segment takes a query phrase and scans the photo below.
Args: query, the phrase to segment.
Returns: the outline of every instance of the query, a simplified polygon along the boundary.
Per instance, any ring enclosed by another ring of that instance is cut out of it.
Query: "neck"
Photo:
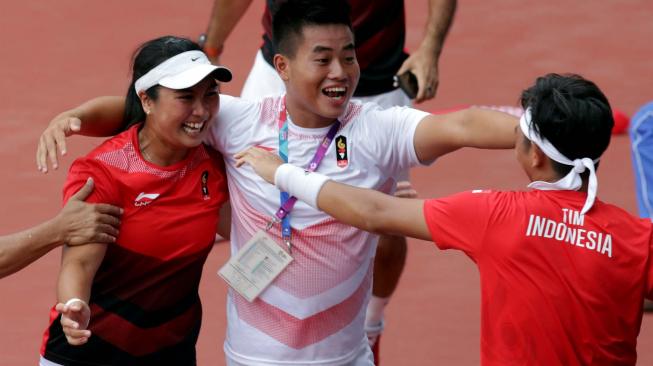
[[[303,108],[292,98],[287,95],[286,98],[286,111],[292,118],[293,123],[298,126],[304,128],[320,128],[327,127],[333,124],[336,120],[335,118],[331,118],[318,115]]]
[[[170,166],[183,160],[187,155],[189,149],[185,148],[181,149],[175,149],[158,138],[145,125],[138,133],[138,138],[139,148],[144,159],[151,163],[161,166]]]

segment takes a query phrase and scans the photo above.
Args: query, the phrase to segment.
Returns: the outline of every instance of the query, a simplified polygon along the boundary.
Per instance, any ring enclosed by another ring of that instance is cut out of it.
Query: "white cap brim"
[[[160,85],[172,89],[184,89],[192,87],[210,75],[217,80],[221,82],[229,82],[232,78],[231,71],[224,67],[207,64],[201,64],[177,74],[161,78],[158,83]]]
[[[148,89],[156,85],[161,85],[168,88],[175,89],[184,89],[192,87],[208,76],[212,76],[220,82],[229,82],[232,78],[232,74],[230,70],[222,66],[212,65],[205,54],[202,51],[196,50],[181,53],[170,58],[153,68],[135,82],[134,87],[137,93]]]

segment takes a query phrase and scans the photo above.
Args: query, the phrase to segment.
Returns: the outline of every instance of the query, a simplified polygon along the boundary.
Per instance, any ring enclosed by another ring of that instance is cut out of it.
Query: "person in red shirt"
[[[40,365],[195,365],[195,345],[199,332],[202,313],[198,290],[203,265],[213,245],[221,207],[228,199],[226,178],[221,156],[201,144],[218,110],[219,100],[216,79],[225,83],[231,79],[230,70],[212,65],[198,45],[190,40],[168,36],[146,42],[138,49],[133,62],[133,80],[128,90],[123,121],[124,130],[72,164],[64,189],[64,200],[68,200],[90,176],[97,186],[88,201],[108,203],[124,208],[121,230],[114,245],[92,244],[64,249],[58,284],[58,303],[52,310],[42,344]]]
[[[615,206],[596,199],[598,184],[595,171],[601,156],[609,144],[613,122],[609,101],[594,83],[576,75],[549,74],[536,80],[535,84],[522,93],[521,102],[525,112],[516,131],[515,151],[518,162],[530,180],[530,191],[508,192],[477,190],[432,200],[398,199],[378,192],[337,183],[317,173],[308,173],[289,164],[281,164],[277,157],[261,149],[252,148],[238,154],[239,164],[249,163],[266,180],[345,223],[376,233],[398,233],[425,240],[433,240],[440,249],[459,249],[478,265],[482,286],[481,357],[483,365],[636,365],[636,343],[642,320],[642,302],[645,297],[653,298],[653,232],[650,220],[640,219]],[[464,118],[475,115],[462,111],[441,115],[442,120]]]

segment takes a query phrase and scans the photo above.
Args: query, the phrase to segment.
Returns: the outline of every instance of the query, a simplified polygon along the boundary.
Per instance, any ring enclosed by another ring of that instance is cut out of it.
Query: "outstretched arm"
[[[214,3],[211,16],[206,34],[206,39],[203,46],[206,54],[214,64],[218,64],[218,59],[223,50],[224,44],[228,37],[251,4],[252,0],[215,0]]]
[[[515,139],[515,129],[518,123],[518,119],[510,114],[482,108],[470,108],[451,113],[439,115],[429,115],[420,122],[415,132],[414,145],[418,157],[421,162],[429,162],[445,154],[463,147],[471,147],[489,149],[506,149],[514,147]]]
[[[315,187],[319,191],[316,202],[310,202],[304,199],[300,193],[291,188],[287,191],[292,195],[296,195],[307,203],[311,204],[342,222],[354,226],[363,230],[380,234],[390,234],[408,236],[425,240],[432,240],[423,215],[423,200],[399,198],[388,195],[369,189],[359,188],[327,180],[321,187]],[[275,176],[282,163],[279,157],[261,148],[253,147],[235,155],[238,168],[246,163],[251,165],[262,178],[280,188],[285,189],[279,181],[275,182]],[[285,164],[283,168],[298,169],[300,181],[304,174],[302,169]],[[295,181],[295,187],[310,186],[312,182],[305,182]]]
[[[49,125],[40,137],[36,155],[37,170],[47,174],[48,159],[53,169],[58,169],[57,149],[62,155],[66,155],[66,137],[76,134],[87,136],[112,136],[121,128],[124,113],[125,103],[124,97],[106,96],[92,99],[75,108],[63,112],[50,121]]]
[[[457,4],[457,0],[429,0],[429,14],[424,37],[418,49],[411,53],[411,55],[406,59],[397,73],[400,75],[407,71],[411,71],[416,76],[418,84],[418,92],[414,102],[419,103],[430,99],[435,96],[439,82],[438,69],[439,58],[445,40],[453,20]]]
[[[406,236],[430,241],[431,237],[423,213],[424,200],[418,199],[410,199],[394,197],[371,189],[364,189],[328,180],[320,189],[317,201],[318,208],[342,222],[373,233]]]
[[[89,179],[84,187],[72,197],[57,216],[46,222],[27,230],[14,234],[0,237],[0,278],[7,276],[23,268],[54,248],[65,243],[72,245],[77,245],[89,243],[113,243],[117,237],[120,220],[121,208],[105,204],[88,204],[83,202],[93,189],[93,182]]]

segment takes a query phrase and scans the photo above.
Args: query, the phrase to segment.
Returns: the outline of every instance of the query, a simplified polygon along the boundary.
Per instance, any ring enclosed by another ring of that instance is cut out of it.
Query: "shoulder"
[[[224,94],[220,94],[220,100],[218,116],[221,116],[225,114],[241,114],[259,110],[261,105],[261,101],[253,101],[240,98]]]
[[[476,214],[477,215],[483,214],[491,216],[499,212],[502,216],[511,215],[516,212],[521,212],[519,208],[523,206],[525,201],[525,196],[529,192],[513,191],[498,191],[487,189],[476,189],[462,192],[461,192],[444,197],[427,200],[424,207],[430,211],[440,212]]]
[[[128,128],[128,129],[104,141],[99,145],[88,153],[85,157],[90,158],[94,158],[105,153],[123,149],[128,148],[132,145],[138,131],[140,124],[138,124]]]
[[[373,102],[367,102],[363,103],[359,102],[352,102],[351,109],[348,114],[352,116],[360,117],[361,123],[368,123],[377,124],[388,123],[392,124],[397,123],[418,123],[430,113],[406,106],[397,106],[386,108],[384,108]]]
[[[217,116],[217,125],[223,127],[227,125],[238,127],[242,121],[246,123],[243,126],[251,127],[254,122],[261,123],[265,123],[273,121],[281,107],[282,103],[282,96],[273,96],[267,97],[254,101],[244,99],[226,95],[221,95],[219,110]]]
[[[634,228],[639,228],[647,230],[651,228],[651,219],[647,218],[641,218],[632,214],[624,209],[611,203],[606,203],[598,199],[597,198],[592,208],[588,213],[589,215],[602,217],[619,226]]]

